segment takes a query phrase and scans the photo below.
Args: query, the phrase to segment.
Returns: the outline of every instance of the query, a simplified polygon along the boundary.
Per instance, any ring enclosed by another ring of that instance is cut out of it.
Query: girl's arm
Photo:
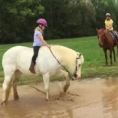
[[[48,43],[45,41],[42,35],[40,35],[39,37],[39,41],[40,39],[43,43],[43,45],[47,45],[45,46],[49,47]]]

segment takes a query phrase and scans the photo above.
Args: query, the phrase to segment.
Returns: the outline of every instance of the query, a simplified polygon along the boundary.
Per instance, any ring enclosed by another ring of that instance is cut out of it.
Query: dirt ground
[[[19,94],[20,98],[18,101],[14,101],[12,95],[12,90],[11,92],[8,104],[7,106],[0,106],[0,118],[118,118],[118,79],[116,78],[110,78],[110,77],[106,79],[94,78],[96,79],[90,79],[78,81],[71,81],[71,85],[69,89],[67,94],[63,96],[59,96],[62,91],[62,87],[64,83],[65,82],[54,82],[50,83],[50,100],[48,101],[45,100],[45,96],[44,93],[43,93],[38,90],[44,90],[43,87],[43,83],[42,83],[35,85],[31,85],[19,86],[18,89]],[[0,87],[0,96],[2,95],[2,90]],[[0,102],[1,102],[1,98],[0,97]]]

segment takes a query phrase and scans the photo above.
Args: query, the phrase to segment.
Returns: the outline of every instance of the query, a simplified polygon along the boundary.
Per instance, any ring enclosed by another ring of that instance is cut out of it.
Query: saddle
[[[116,40],[118,43],[118,32],[114,30],[113,31],[109,31],[109,32],[111,35],[113,40]]]
[[[111,45],[113,42],[113,45],[118,45],[118,34],[116,34],[116,30],[114,34],[114,31],[111,31],[105,30],[105,35],[107,39],[111,42]]]

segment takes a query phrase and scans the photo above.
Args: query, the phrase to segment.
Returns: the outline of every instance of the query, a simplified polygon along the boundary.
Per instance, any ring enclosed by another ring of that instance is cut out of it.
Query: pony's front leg
[[[65,91],[65,94],[68,89],[70,85],[70,79],[67,75],[65,78],[66,80],[66,84],[64,86],[64,93]]]
[[[47,73],[43,75],[44,86],[46,94],[46,100],[49,100],[49,76],[50,78],[49,73]]]

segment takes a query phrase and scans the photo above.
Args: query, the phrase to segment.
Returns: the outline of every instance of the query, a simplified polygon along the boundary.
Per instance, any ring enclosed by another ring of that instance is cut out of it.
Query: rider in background
[[[113,39],[117,39],[118,41],[118,35],[116,31],[114,31],[113,27],[113,23],[114,23],[111,17],[111,14],[110,13],[106,13],[105,26],[106,30],[111,32],[111,34],[113,38]]]
[[[106,13],[105,26],[106,30],[111,31],[113,30],[113,21],[111,17],[111,14],[110,13]]]
[[[33,40],[34,38],[33,45],[33,53],[34,51],[33,56],[31,62],[30,69],[29,67],[30,72],[35,73],[35,71],[34,67],[36,63],[36,59],[38,55],[39,48],[44,45],[48,47],[49,47],[48,43],[45,41],[43,36],[45,28],[47,27],[47,23],[46,19],[42,18],[40,18],[35,22],[39,25],[35,28],[34,33],[34,35]]]

